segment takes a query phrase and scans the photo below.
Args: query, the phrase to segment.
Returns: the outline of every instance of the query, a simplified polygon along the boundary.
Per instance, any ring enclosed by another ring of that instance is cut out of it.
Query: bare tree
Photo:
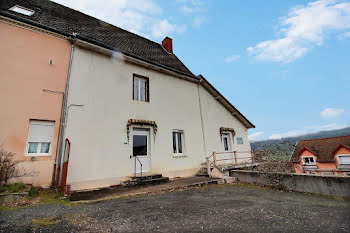
[[[259,164],[256,169],[256,170],[260,172],[262,178],[267,179],[270,185],[279,188],[281,187],[281,181],[283,174],[281,173],[289,173],[293,172],[293,165],[290,161],[290,159],[295,147],[295,145],[290,142],[286,140],[282,140],[282,142],[270,145],[265,146],[259,150],[254,152],[254,158],[256,162],[259,162]]]
[[[14,159],[15,153],[9,152],[4,149],[2,145],[0,145],[0,186],[1,184],[5,184],[12,178],[16,178],[24,176],[27,173],[22,169],[17,166],[17,165],[24,161],[16,160]]]

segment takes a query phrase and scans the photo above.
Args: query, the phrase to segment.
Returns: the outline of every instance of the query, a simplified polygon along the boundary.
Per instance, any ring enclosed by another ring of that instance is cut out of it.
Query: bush
[[[24,170],[20,169],[17,165],[23,161],[15,160],[14,159],[15,154],[11,152],[9,152],[3,149],[2,145],[0,145],[0,185],[7,184],[8,180],[12,178],[16,178],[24,176],[25,174]]]
[[[32,197],[38,196],[39,194],[40,189],[41,188],[37,187],[32,186],[29,192],[29,196]]]

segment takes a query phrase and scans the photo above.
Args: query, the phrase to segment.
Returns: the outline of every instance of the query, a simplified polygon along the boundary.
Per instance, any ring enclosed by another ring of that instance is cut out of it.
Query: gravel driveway
[[[338,200],[320,196],[297,193],[293,193],[243,185],[212,185],[204,187],[147,196],[123,198],[74,206],[54,204],[41,205],[33,207],[0,212],[0,232],[75,232],[79,231],[88,232],[188,232],[256,232],[350,232],[350,201]]]

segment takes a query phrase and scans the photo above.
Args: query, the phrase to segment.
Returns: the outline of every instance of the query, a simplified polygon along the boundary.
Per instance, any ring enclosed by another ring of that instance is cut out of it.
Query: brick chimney
[[[172,39],[168,37],[167,37],[162,41],[162,45],[169,53],[173,53]]]

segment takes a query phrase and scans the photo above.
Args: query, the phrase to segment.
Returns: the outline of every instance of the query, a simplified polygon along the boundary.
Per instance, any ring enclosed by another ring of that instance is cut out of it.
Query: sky
[[[320,0],[316,1],[294,0],[287,1],[271,0],[252,0],[242,1],[234,0],[120,0],[54,0],[54,1],[85,13],[160,43],[166,35],[173,39],[174,52],[195,75],[201,74],[215,86],[232,104],[257,127],[248,131],[250,140],[275,139],[325,130],[337,129],[350,126],[350,0]]]

